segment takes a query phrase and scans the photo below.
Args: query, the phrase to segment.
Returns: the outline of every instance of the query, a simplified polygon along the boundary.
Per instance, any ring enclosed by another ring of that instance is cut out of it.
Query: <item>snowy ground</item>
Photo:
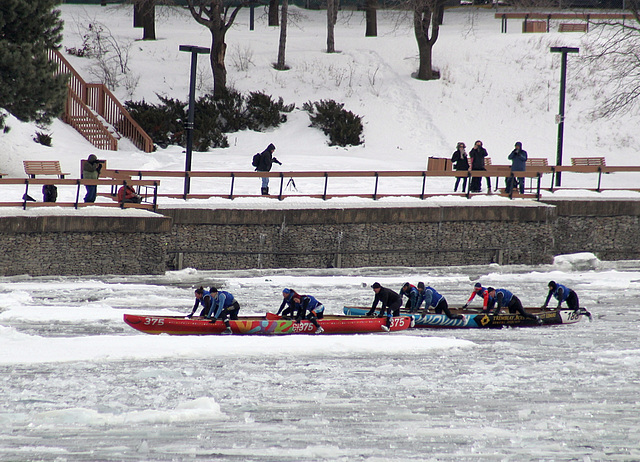
[[[293,8],[287,47],[287,63],[292,69],[285,72],[273,70],[272,63],[276,60],[279,29],[266,26],[266,17],[258,9],[255,31],[248,30],[249,10],[243,9],[227,36],[228,84],[243,92],[260,90],[297,106],[283,126],[261,133],[246,131],[229,134],[230,148],[193,153],[193,170],[252,171],[251,157],[272,142],[277,146],[276,156],[284,163],[273,171],[396,170],[424,171],[429,156],[450,158],[458,141],[465,141],[469,149],[476,139],[482,139],[494,164],[509,164],[507,157],[519,139],[531,157],[543,157],[555,165],[560,68],[560,56],[549,51],[550,46],[597,47],[601,37],[594,28],[590,33],[558,33],[556,23],[549,34],[523,34],[513,19],[508,34],[500,34],[500,19],[494,19],[494,10],[463,8],[448,10],[434,52],[434,65],[443,73],[439,81],[423,82],[411,78],[417,67],[417,47],[410,18],[388,11],[378,12],[378,37],[364,37],[363,12],[342,11],[336,29],[336,54],[326,54],[326,13]],[[210,47],[210,32],[192,19],[186,9],[158,8],[156,41],[140,41],[141,30],[132,28],[131,6],[65,5],[60,5],[65,25],[63,48],[81,47],[89,26],[100,27],[117,42],[129,69],[115,93],[122,100],[158,102],[157,94],[188,101],[190,56],[178,50],[181,43]],[[589,68],[578,53],[569,57],[563,164],[570,164],[570,157],[605,156],[608,165],[640,165],[636,147],[640,145],[639,118],[637,107],[609,120],[592,116],[602,98],[614,85]],[[184,171],[186,153],[177,145],[148,154],[139,152],[125,139],[117,152],[96,150],[75,131],[58,120],[51,128],[40,128],[8,118],[9,133],[0,133],[0,171],[12,177],[25,178],[21,160],[57,159],[72,179],[79,176],[80,161],[94,151],[110,168]],[[363,117],[365,142],[361,146],[342,148],[328,146],[327,138],[318,129],[310,128],[308,114],[301,109],[304,102],[332,99],[345,104],[345,108]],[[321,201],[294,197],[279,203],[275,199],[197,200],[161,199],[161,205],[199,207],[273,207],[306,206],[326,207],[359,206],[374,202],[367,199]],[[374,178],[330,180],[328,193],[373,193]],[[421,193],[422,178],[380,179],[379,193]],[[638,192],[607,192],[563,191],[543,196],[594,198],[639,198]],[[193,179],[191,191],[229,194],[229,180]],[[66,55],[88,82],[98,81],[96,60]],[[636,187],[639,174],[615,174],[604,176],[602,187]],[[213,88],[208,59],[200,57],[198,67],[198,97]],[[596,188],[596,175],[563,174],[563,186]],[[443,200],[468,204],[467,199],[450,197],[426,200],[388,199],[379,203],[431,205]],[[324,192],[322,179],[296,179],[300,193],[317,194]],[[236,179],[236,194],[258,194],[259,179]],[[453,190],[453,178],[428,180],[427,192],[446,193]],[[183,180],[162,178],[161,193],[182,193]],[[31,141],[36,131],[52,133],[53,147],[45,147]],[[25,188],[3,186],[2,197],[20,199]],[[76,187],[59,187],[59,200],[75,200]],[[484,195],[472,201],[509,202],[504,198],[487,199]],[[543,178],[543,187],[550,187],[551,176]],[[278,190],[277,180],[272,179],[272,192]],[[32,196],[41,201],[41,194],[34,189]],[[246,71],[238,63],[245,60]]]
[[[501,267],[497,265],[448,268],[374,268],[351,270],[299,270],[295,276],[285,271],[198,272],[191,270],[146,277],[38,278],[22,277],[0,278],[0,460],[134,460],[371,461],[444,460],[627,461],[640,459],[640,352],[637,347],[640,292],[640,262],[600,263],[590,253],[558,258],[554,265]],[[192,305],[192,287],[214,283],[236,294],[246,314],[277,309],[283,286],[317,295],[331,313],[339,313],[344,304],[370,304],[373,294],[368,285],[375,281],[396,289],[404,282],[424,280],[441,290],[455,306],[466,301],[474,281],[511,289],[530,305],[541,305],[549,279],[559,280],[578,291],[582,304],[594,314],[594,321],[567,326],[497,330],[414,330],[401,333],[352,336],[194,337],[147,336],[123,324],[122,313],[187,313]]]

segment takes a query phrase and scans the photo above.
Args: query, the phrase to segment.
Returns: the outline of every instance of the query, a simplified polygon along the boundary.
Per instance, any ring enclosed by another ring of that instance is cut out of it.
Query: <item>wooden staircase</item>
[[[131,140],[134,145],[145,152],[151,152],[153,148],[153,142],[143,129],[133,120],[128,112],[104,84],[87,84],[58,50],[50,50],[49,58],[57,64],[56,74],[65,74],[69,75],[68,88],[68,95],[63,120],[72,126],[97,148],[108,150],[118,150],[118,140],[123,136]]]

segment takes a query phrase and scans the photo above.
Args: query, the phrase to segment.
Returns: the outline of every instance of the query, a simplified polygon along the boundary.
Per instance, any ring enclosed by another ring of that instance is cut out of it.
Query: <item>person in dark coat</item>
[[[373,316],[379,302],[383,304],[378,317],[384,317],[386,312],[386,325],[382,326],[383,330],[390,331],[391,325],[391,320],[392,316],[399,316],[400,310],[402,303],[402,297],[398,294],[390,289],[382,287],[377,281],[371,286],[376,294],[371,308],[367,315],[368,316]]]
[[[91,154],[83,163],[82,179],[98,179],[102,166],[102,165],[95,154]],[[86,194],[84,198],[84,203],[91,203],[95,202],[97,195],[97,185],[85,185],[86,190]]]
[[[466,147],[464,142],[458,142],[456,149],[453,154],[451,160],[454,165],[454,169],[457,171],[468,171],[470,168],[468,157],[466,151]],[[464,192],[467,184],[467,177],[456,177],[454,188],[454,192],[457,192],[457,189],[460,182],[462,179],[462,192]]]
[[[469,155],[471,159],[471,169],[474,171],[486,171],[485,164],[485,158],[488,154],[481,141],[477,140],[474,145],[474,148],[470,151]],[[470,192],[481,192],[481,177],[474,177],[471,179]],[[490,177],[486,177],[488,192],[491,195],[491,182]]]
[[[260,158],[256,171],[263,172],[270,172],[273,163],[282,164],[278,159],[273,156],[273,152],[274,152],[276,148],[273,144],[269,144],[269,146],[261,153]],[[269,177],[263,177],[262,180],[261,195],[269,195]]]
[[[522,172],[526,170],[526,162],[528,155],[526,151],[522,149],[522,143],[519,141],[515,143],[514,150],[509,154],[508,159],[512,161],[511,172]],[[525,177],[520,177],[516,178],[510,176],[505,193],[509,194],[516,185],[516,180],[519,186],[519,192],[524,195],[525,187]]]

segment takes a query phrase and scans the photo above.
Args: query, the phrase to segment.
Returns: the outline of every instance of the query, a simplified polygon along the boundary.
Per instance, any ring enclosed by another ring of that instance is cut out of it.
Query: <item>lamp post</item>
[[[197,63],[197,54],[210,54],[210,48],[199,47],[190,45],[179,45],[179,51],[191,52],[191,61],[190,84],[189,96],[188,117],[185,127],[187,133],[186,152],[185,174],[184,191],[185,201],[190,190],[190,178],[189,174],[191,168],[193,141],[194,116],[195,106],[195,90]]]
[[[557,153],[556,162],[556,166],[562,166],[562,161],[563,137],[564,127],[565,94],[566,90],[566,76],[567,54],[570,53],[578,53],[580,48],[564,47],[551,47],[550,50],[553,53],[561,53],[561,70],[560,93],[559,112],[555,119],[558,126]],[[561,184],[561,172],[556,172],[556,182],[555,186],[559,187]]]

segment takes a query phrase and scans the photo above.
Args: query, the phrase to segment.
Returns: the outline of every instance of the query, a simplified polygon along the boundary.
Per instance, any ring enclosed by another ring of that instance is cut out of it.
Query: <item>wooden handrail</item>
[[[76,112],[75,116],[90,117],[90,115],[104,127],[104,131],[109,131],[91,110],[80,113],[84,108],[79,102],[90,108],[106,121],[113,129],[132,141],[138,148],[146,152],[153,152],[153,142],[150,138],[111,92],[104,84],[87,84],[61,53],[57,50],[51,48],[48,58],[58,64],[56,74],[69,74],[68,82],[69,94],[73,102],[67,104],[67,109],[74,109]],[[86,138],[99,148],[117,150],[117,139],[111,135],[112,140],[107,144],[111,147],[104,147],[103,135],[95,136],[86,130],[84,132],[79,130]],[[69,119],[72,115],[65,113],[65,121]],[[73,127],[78,129],[77,124]]]

